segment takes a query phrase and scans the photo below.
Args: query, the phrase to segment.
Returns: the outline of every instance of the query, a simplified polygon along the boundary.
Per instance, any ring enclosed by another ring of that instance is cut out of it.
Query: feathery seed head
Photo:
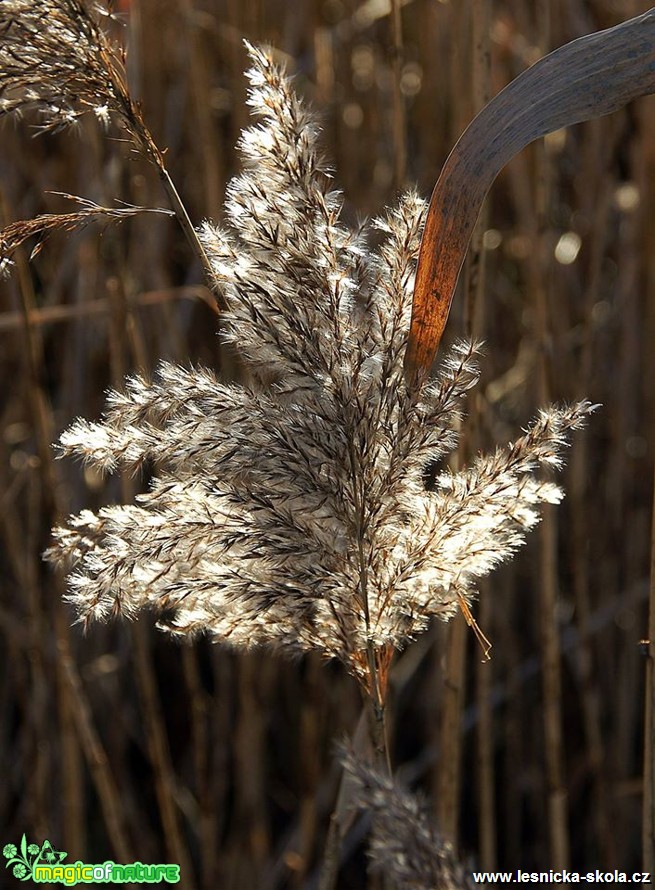
[[[426,465],[456,447],[455,427],[462,398],[477,380],[476,344],[460,343],[451,350],[435,380],[407,385],[403,373],[415,264],[426,205],[412,192],[373,226],[385,237],[377,251],[368,248],[364,231],[350,231],[340,221],[341,197],[331,187],[317,144],[319,130],[282,71],[265,51],[250,46],[250,103],[260,120],[239,141],[244,171],[229,185],[224,229],[205,221],[199,234],[229,306],[224,334],[239,350],[252,372],[251,385],[223,384],[209,371],[161,364],[154,379],[131,377],[123,393],[111,392],[102,422],[77,421],[61,438],[61,450],[109,472],[153,462],[158,476],[135,505],[105,507],[96,514],[85,511],[57,531],[50,557],[70,563],[69,596],[83,619],[105,619],[118,612],[131,617],[148,605],[161,613],[161,627],[182,637],[204,632],[238,648],[264,644],[291,651],[316,650],[341,660],[365,685],[368,681],[367,653],[372,645],[382,667],[392,651],[422,631],[433,616],[448,618],[475,591],[475,581],[513,553],[538,518],[539,503],[559,501],[560,490],[533,475],[539,465],[557,465],[568,431],[579,426],[592,407],[587,403],[544,411],[522,437],[458,473],[444,471],[429,492],[422,481]]]
[[[473,890],[475,884],[470,873],[458,859],[452,846],[440,834],[430,818],[427,807],[421,799],[400,786],[398,782],[356,757],[353,751],[344,748],[341,753],[341,759],[354,787],[353,796],[356,807],[370,813],[372,824],[369,856],[373,870],[386,876],[398,890]]]

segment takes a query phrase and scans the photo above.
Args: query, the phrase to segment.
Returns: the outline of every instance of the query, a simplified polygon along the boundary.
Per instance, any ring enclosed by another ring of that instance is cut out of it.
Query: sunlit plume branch
[[[79,210],[68,213],[50,213],[40,215],[32,219],[16,221],[0,229],[0,271],[7,269],[11,263],[11,258],[15,251],[29,239],[36,236],[38,240],[31,252],[30,259],[37,255],[43,245],[45,238],[56,231],[69,232],[95,222],[104,223],[121,221],[145,213],[161,213],[165,215],[173,215],[173,211],[160,208],[150,208],[130,205],[110,208],[99,205],[89,200],[70,195],[61,195],[81,205]]]

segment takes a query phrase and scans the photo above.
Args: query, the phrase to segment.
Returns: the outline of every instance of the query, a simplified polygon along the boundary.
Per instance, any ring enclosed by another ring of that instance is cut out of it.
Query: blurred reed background
[[[486,582],[475,616],[493,644],[492,661],[481,665],[481,650],[462,619],[434,629],[398,658],[392,683],[392,749],[401,777],[430,794],[442,827],[483,869],[619,868],[634,872],[642,862],[644,694],[649,576],[655,409],[652,384],[655,370],[655,100],[648,98],[601,120],[556,133],[516,157],[494,186],[449,325],[449,338],[472,329],[487,341],[482,393],[471,402],[466,449],[509,439],[543,401],[587,397],[604,405],[575,443],[564,479],[567,501],[543,522],[520,557]],[[54,462],[50,445],[75,416],[98,417],[106,389],[134,367],[149,368],[163,358],[239,371],[216,337],[220,321],[181,231],[166,217],[142,216],[115,227],[53,237],[30,265],[23,253],[12,278],[0,284],[0,534],[1,603],[0,842],[50,839],[70,860],[181,863],[184,889],[313,887],[338,780],[332,742],[355,727],[360,707],[358,688],[339,668],[310,658],[293,664],[259,653],[239,657],[203,641],[188,649],[162,638],[147,624],[94,626],[85,638],[61,601],[64,583],[40,561],[56,516],[128,497],[148,480],[105,481],[69,462]],[[125,0],[114,5],[124,20],[131,85],[193,220],[220,219],[224,186],[235,170],[234,144],[246,120],[243,37],[275,45],[322,116],[326,148],[351,221],[380,211],[405,183],[429,194],[450,147],[482,102],[552,47],[646,11],[649,2],[597,0],[411,0],[391,6],[383,0]],[[89,119],[77,132],[33,137],[32,120],[0,129],[0,212],[3,223],[64,207],[52,190],[78,194],[109,206],[118,200],[166,207],[156,175]],[[348,847],[340,887],[365,887],[365,857],[355,837]]]

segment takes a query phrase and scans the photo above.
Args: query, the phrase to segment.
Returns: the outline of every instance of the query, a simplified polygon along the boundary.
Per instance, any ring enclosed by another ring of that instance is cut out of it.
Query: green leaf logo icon
[[[49,840],[45,840],[39,852],[39,860],[47,864],[55,865],[61,863],[66,857],[67,853],[55,850]]]

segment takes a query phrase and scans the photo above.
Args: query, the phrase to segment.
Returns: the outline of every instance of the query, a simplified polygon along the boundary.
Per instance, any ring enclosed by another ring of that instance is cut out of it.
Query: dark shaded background
[[[483,868],[639,868],[641,860],[645,653],[654,443],[655,103],[649,97],[605,119],[555,134],[518,156],[500,176],[490,195],[484,245],[486,280],[473,327],[488,341],[483,381],[470,405],[469,450],[513,437],[545,399],[589,398],[604,405],[575,443],[564,478],[565,504],[547,518],[516,562],[493,575],[483,589],[476,616],[495,648],[488,664],[463,620],[435,627],[398,659],[393,686],[391,747],[404,779],[428,793],[442,825]],[[129,497],[145,480],[104,480],[70,462],[54,463],[49,445],[75,416],[97,417],[107,389],[133,367],[151,367],[162,358],[234,369],[215,336],[219,325],[200,271],[173,220],[146,216],[114,227],[52,238],[32,264],[19,257],[13,278],[0,284],[0,640],[0,844],[48,838],[71,860],[179,862],[185,888],[312,887],[338,780],[332,743],[356,724],[360,707],[356,685],[340,668],[310,658],[291,664],[261,653],[237,655],[203,642],[184,648],[155,633],[148,622],[93,627],[85,638],[61,600],[64,584],[40,560],[56,516]],[[551,47],[645,11],[650,3],[594,0],[409,0],[402,9],[402,45],[397,54],[384,0],[268,0],[136,0],[122,2],[132,87],[194,221],[220,218],[224,185],[238,167],[233,145],[246,121],[243,38],[274,43],[321,116],[327,150],[352,223],[395,200],[399,149],[407,152],[406,180],[428,195],[449,149],[475,110],[472,18],[491,10],[492,94]],[[33,137],[31,121],[0,127],[0,211],[5,222],[63,208],[57,189],[109,204],[117,200],[166,206],[156,174],[90,119],[77,132]],[[343,888],[365,887],[363,855],[355,836],[341,875]],[[470,324],[459,296],[449,324],[449,336],[462,335]],[[393,106],[394,83],[400,83],[404,112]]]

